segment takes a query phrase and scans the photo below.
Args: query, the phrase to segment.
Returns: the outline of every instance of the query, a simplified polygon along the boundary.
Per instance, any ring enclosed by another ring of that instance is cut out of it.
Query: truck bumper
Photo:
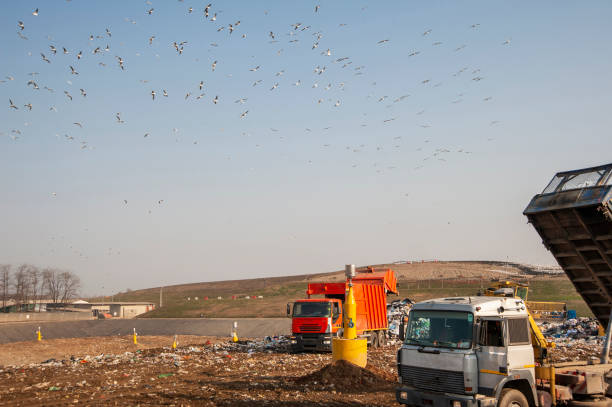
[[[419,390],[406,386],[400,386],[396,388],[396,399],[398,403],[418,407],[496,407],[496,400],[492,397],[485,397],[478,395],[464,395],[441,393],[432,393]]]
[[[332,334],[293,334],[290,339],[291,347],[292,352],[305,352],[309,351],[314,352],[331,352]]]

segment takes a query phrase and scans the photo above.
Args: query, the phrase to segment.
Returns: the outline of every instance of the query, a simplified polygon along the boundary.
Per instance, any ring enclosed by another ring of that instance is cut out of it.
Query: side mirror
[[[286,305],[286,311],[287,317],[290,317],[291,313],[291,305],[292,304],[288,303]]]

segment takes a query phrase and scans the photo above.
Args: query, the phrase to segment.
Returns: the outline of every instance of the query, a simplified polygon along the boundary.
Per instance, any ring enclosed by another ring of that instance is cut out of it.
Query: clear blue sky
[[[407,259],[497,259],[543,264],[555,263],[521,213],[533,195],[541,191],[556,171],[611,162],[612,28],[612,4],[605,1],[492,2],[238,1],[211,4],[209,20],[202,14],[207,1],[84,1],[6,2],[0,15],[0,133],[0,172],[1,198],[0,263],[25,263],[70,269],[82,276],[85,295],[187,282],[322,272],[341,268],[345,263],[368,264]],[[172,44],[186,41],[180,56]],[[9,108],[9,98],[19,109]]]

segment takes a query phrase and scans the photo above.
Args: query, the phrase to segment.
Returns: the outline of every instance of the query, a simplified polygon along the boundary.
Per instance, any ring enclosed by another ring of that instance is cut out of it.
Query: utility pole
[[[163,287],[160,287],[159,300],[159,307],[161,308],[163,305],[162,293]]]

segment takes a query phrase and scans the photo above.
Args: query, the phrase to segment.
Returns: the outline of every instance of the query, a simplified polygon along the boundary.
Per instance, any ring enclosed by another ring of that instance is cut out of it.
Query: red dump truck
[[[292,305],[287,303],[287,315],[292,317],[292,334],[291,339],[292,351],[296,352],[311,351],[331,351],[332,336],[342,336],[343,307],[348,281],[338,283],[309,283],[306,293],[309,298],[296,301]],[[369,346],[376,347],[386,345],[386,332],[388,328],[386,295],[390,293],[397,294],[397,280],[394,271],[390,269],[378,270],[370,267],[364,270],[358,271],[353,280],[353,288],[357,309],[357,318],[356,322],[357,334],[367,338]],[[314,295],[324,296],[317,298],[310,298]]]

